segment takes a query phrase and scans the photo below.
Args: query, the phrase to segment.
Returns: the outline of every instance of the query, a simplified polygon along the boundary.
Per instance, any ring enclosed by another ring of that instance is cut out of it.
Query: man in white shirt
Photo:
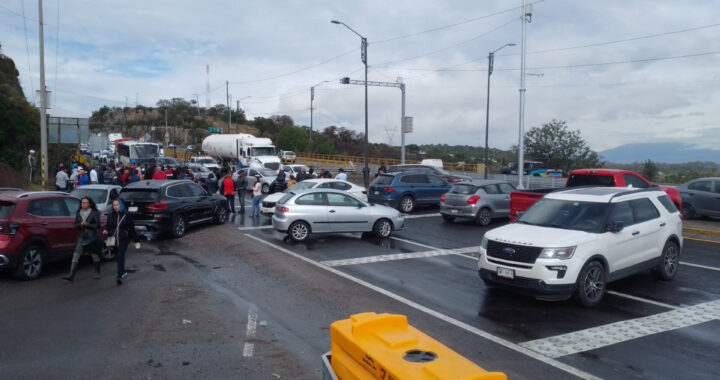
[[[98,184],[98,176],[97,171],[95,167],[93,167],[90,172],[90,183],[93,184]]]
[[[334,179],[343,180],[347,181],[347,175],[344,171],[344,169],[340,168],[339,170],[338,168],[338,173]]]

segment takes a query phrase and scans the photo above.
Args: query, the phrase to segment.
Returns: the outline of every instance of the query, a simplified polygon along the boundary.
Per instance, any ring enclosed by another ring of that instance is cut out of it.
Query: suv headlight
[[[563,259],[571,259],[577,246],[571,246],[573,247],[553,248],[546,248],[541,251],[539,258]]]
[[[484,236],[483,237],[481,243],[481,248],[486,250],[487,248],[488,242],[488,238]]]

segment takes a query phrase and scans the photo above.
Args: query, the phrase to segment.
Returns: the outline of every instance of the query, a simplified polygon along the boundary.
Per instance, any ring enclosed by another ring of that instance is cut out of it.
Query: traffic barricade
[[[407,323],[407,316],[369,312],[354,315],[347,319],[334,322],[331,326],[331,352],[322,356],[323,368],[323,379],[332,380],[421,380],[425,379],[470,380],[507,380],[505,373],[487,371]]]

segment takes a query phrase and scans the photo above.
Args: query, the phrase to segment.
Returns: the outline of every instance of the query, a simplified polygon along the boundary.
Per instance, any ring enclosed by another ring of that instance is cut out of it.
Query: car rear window
[[[678,212],[677,208],[668,195],[663,195],[659,197],[658,198],[658,199],[663,206],[665,207],[668,212],[673,213]]]
[[[379,176],[375,178],[371,184],[371,186],[374,185],[389,185],[393,182],[394,176],[386,175],[379,175]]]
[[[569,179],[566,187],[591,186],[598,186],[613,187],[615,186],[613,176],[598,175],[572,174]]]
[[[452,194],[472,194],[476,192],[477,191],[477,187],[473,185],[461,184],[457,184],[459,185],[453,185],[453,186],[449,192]]]
[[[427,175],[421,174],[415,174],[411,175],[407,175],[401,178],[401,182],[405,183],[416,184],[425,184],[429,183],[429,181]]]
[[[10,202],[0,202],[0,219],[9,219],[11,216],[15,208],[15,204]]]
[[[277,204],[284,204],[291,198],[297,194],[288,190],[277,202]]]
[[[127,202],[135,201],[146,202],[157,202],[160,198],[160,194],[154,189],[123,189],[120,194],[119,197],[122,201]]]

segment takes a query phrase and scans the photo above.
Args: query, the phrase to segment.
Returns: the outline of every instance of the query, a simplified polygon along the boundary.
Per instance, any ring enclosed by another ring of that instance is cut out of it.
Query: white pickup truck
[[[548,194],[533,205],[514,223],[488,231],[482,240],[478,264],[479,274],[486,285],[523,293],[545,300],[563,300],[574,296],[579,303],[587,307],[598,305],[605,293],[607,283],[646,270],[651,270],[661,280],[671,280],[677,273],[683,241],[680,213],[665,192],[659,188],[639,189],[593,187],[589,188],[573,188]]]

